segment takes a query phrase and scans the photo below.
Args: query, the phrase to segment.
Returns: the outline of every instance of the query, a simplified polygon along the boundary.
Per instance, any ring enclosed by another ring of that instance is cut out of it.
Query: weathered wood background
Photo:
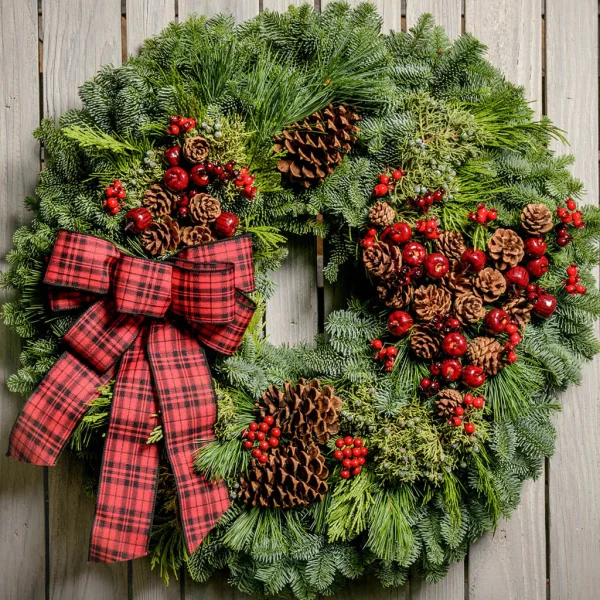
[[[161,30],[172,19],[184,20],[190,13],[232,12],[241,21],[265,9],[283,10],[291,2],[279,0],[0,0],[0,256],[9,250],[14,229],[28,220],[22,198],[34,190],[40,165],[40,148],[30,135],[42,116],[56,116],[79,103],[76,89],[104,63],[116,64],[137,51],[144,38]],[[510,521],[501,523],[495,536],[488,535],[473,545],[464,563],[454,565],[442,584],[428,585],[415,581],[397,590],[382,590],[369,581],[349,587],[344,597],[409,600],[594,600],[600,596],[600,412],[598,385],[599,361],[587,368],[583,385],[564,394],[564,410],[556,419],[558,438],[556,456],[546,464],[545,477],[525,487],[521,506]],[[598,6],[594,0],[378,0],[386,30],[410,27],[422,12],[432,12],[453,37],[471,31],[489,46],[489,57],[511,80],[524,86],[539,115],[546,114],[569,133],[570,150],[578,157],[574,172],[586,182],[588,202],[598,203]],[[23,465],[2,457],[0,461],[0,597],[4,600],[52,599],[56,600],[165,599],[223,599],[241,595],[229,590],[224,577],[200,586],[184,576],[166,588],[143,560],[111,567],[86,564],[88,537],[92,520],[93,502],[81,495],[79,469],[64,458],[59,466],[49,470]],[[322,312],[340,304],[341,290],[323,286],[319,249],[311,240],[295,240],[285,268],[276,276],[281,287],[268,309],[268,330],[274,342],[310,340],[323,320]],[[19,398],[6,392],[4,380],[17,366],[20,342],[3,327],[0,331],[0,445],[5,446],[11,426],[22,404]],[[317,10],[328,0],[316,0]]]

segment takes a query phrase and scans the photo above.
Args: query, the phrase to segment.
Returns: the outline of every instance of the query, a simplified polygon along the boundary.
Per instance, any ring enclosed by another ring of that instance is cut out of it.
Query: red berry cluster
[[[463,399],[464,407],[460,405],[456,406],[453,410],[453,416],[448,420],[448,424],[453,427],[458,427],[463,426],[466,434],[471,435],[477,430],[473,422],[468,420],[475,410],[482,409],[485,404],[485,400],[483,396],[474,396],[469,391]]]
[[[119,213],[121,209],[122,201],[126,198],[127,194],[120,180],[114,180],[111,186],[105,187],[105,198],[103,205],[108,214],[115,215]]]
[[[558,217],[562,222],[556,227],[557,243],[560,247],[564,247],[571,243],[572,237],[568,232],[569,225],[572,225],[577,228],[585,228],[585,223],[581,211],[576,210],[577,206],[575,201],[571,198],[566,199],[566,207],[559,207],[556,212]]]
[[[427,190],[424,194],[420,194],[413,197],[408,197],[407,202],[413,209],[421,209],[424,213],[428,212],[431,206],[435,203],[439,203],[444,199],[445,191],[440,188],[434,191]]]
[[[382,197],[386,195],[394,189],[394,182],[400,181],[406,172],[401,169],[395,169],[391,174],[391,176],[387,174],[382,174],[378,175],[378,184],[375,185],[373,189],[373,196],[378,197]]]
[[[185,133],[190,131],[196,127],[196,120],[193,118],[186,118],[178,115],[174,115],[170,117],[170,124],[165,131],[170,135],[176,136],[183,132]]]
[[[564,286],[567,292],[572,295],[583,295],[587,293],[587,289],[580,283],[581,279],[578,273],[578,267],[576,264],[572,264],[567,268],[567,272],[568,278],[564,281]]]
[[[482,225],[486,225],[491,222],[495,221],[498,217],[498,212],[495,208],[488,209],[484,203],[477,204],[477,210],[468,213],[468,219],[472,221]]]
[[[418,232],[423,234],[426,239],[438,239],[442,231],[437,220],[435,216],[428,220],[417,220],[416,225],[416,229]]]
[[[281,435],[281,430],[277,427],[273,427],[274,421],[274,417],[268,414],[260,423],[252,422],[248,427],[248,429],[242,432],[242,437],[245,438],[243,442],[243,447],[248,450],[252,450],[251,455],[262,463],[268,462],[268,455],[266,452],[271,448],[276,448],[279,444],[279,438]]]
[[[380,339],[376,339],[370,342],[370,348],[376,350],[374,357],[375,360],[381,361],[384,363],[384,367],[387,372],[392,372],[398,352],[396,347],[392,345],[383,348],[383,343]]]
[[[336,449],[334,452],[334,458],[342,463],[343,468],[340,473],[341,479],[347,479],[361,474],[361,467],[366,464],[366,457],[368,454],[368,450],[364,445],[362,438],[354,438],[350,435],[343,438],[338,438],[335,442]]]

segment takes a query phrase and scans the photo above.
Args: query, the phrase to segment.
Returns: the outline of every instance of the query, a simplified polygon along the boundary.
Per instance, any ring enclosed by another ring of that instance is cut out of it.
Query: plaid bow
[[[212,439],[216,412],[215,392],[203,345],[227,355],[236,351],[255,309],[243,293],[254,290],[251,236],[241,236],[185,250],[169,263],[124,256],[111,242],[87,235],[60,230],[43,280],[49,287],[51,309],[70,310],[93,303],[63,337],[68,347],[24,406],[11,432],[8,454],[18,460],[52,467],[98,389],[116,377],[91,539],[90,558],[92,562],[124,561],[146,555],[152,523],[158,473],[159,445],[146,443],[161,416],[165,445],[177,486],[181,520],[188,550],[191,554],[230,505],[226,485],[208,481],[194,471],[193,455],[198,439]]]

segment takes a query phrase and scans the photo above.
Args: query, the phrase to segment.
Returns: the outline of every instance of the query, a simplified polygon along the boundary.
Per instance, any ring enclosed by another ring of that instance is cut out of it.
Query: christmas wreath
[[[65,446],[83,459],[87,468],[86,490],[98,495],[90,558],[103,563],[150,554],[166,580],[184,564],[198,582],[227,567],[231,584],[251,595],[294,595],[302,600],[330,593],[368,568],[386,586],[402,585],[411,570],[434,582],[444,576],[450,562],[463,559],[470,543],[517,507],[522,481],[539,476],[554,444],[553,414],[559,407],[557,393],[580,378],[581,365],[599,350],[591,325],[600,313],[600,299],[590,270],[598,261],[600,212],[577,204],[583,185],[569,174],[570,156],[555,156],[547,145],[563,135],[546,118],[536,122],[523,94],[484,59],[485,47],[469,34],[452,43],[427,15],[408,33],[380,34],[381,20],[373,6],[332,3],[320,14],[305,6],[280,14],[268,12],[236,27],[230,17],[192,18],[146,41],[140,55],[117,68],[106,67],[80,88],[83,108],[43,122],[35,134],[44,146],[46,164],[35,196],[27,199],[34,221],[16,232],[4,284],[20,293],[16,301],[3,305],[3,319],[25,340],[20,370],[9,379],[9,388],[29,398],[11,434],[10,455],[24,461],[52,466]],[[275,286],[269,276],[286,256],[286,234],[317,234],[327,241],[326,279],[364,279],[345,309],[331,313],[315,345],[275,348],[264,335],[262,316]]]

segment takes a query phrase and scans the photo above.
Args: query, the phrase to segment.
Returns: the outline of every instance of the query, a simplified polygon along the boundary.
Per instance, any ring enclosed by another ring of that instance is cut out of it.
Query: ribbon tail
[[[91,539],[89,558],[91,562],[107,563],[130,560],[147,555],[152,525],[158,477],[159,457],[159,445],[146,443],[155,426],[159,423],[158,410],[150,369],[145,353],[148,331],[144,329],[123,356],[115,385],[107,437],[105,443],[95,515]]]
[[[216,399],[209,367],[204,351],[196,339],[189,332],[177,330],[169,321],[152,324],[148,345],[148,356],[161,409],[166,448],[177,486],[181,519],[188,552],[193,553],[230,505],[227,487],[221,482],[208,481],[194,470],[193,457],[199,440],[214,439],[213,426],[216,420]]]
[[[114,377],[114,367],[101,374],[88,366],[72,353],[65,352],[47,374],[28,400],[14,425],[10,435],[8,455],[20,461],[43,466],[54,466],[61,452],[73,431],[87,409],[90,402],[98,396],[98,389],[107,384]]]

